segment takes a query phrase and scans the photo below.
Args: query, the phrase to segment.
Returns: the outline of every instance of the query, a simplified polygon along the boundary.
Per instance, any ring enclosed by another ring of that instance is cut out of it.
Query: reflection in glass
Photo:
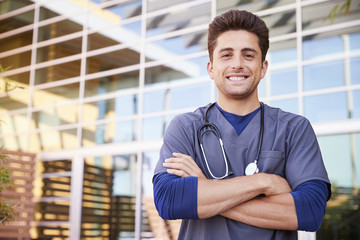
[[[47,46],[40,48],[37,49],[37,63],[48,61],[73,55],[81,53],[82,39],[80,36],[80,38],[72,39],[67,41],[63,41],[59,43]]]
[[[338,92],[340,93],[335,93],[313,96],[308,96],[304,98],[304,110],[305,116],[312,122],[332,121],[339,120],[343,120],[348,118],[347,97],[345,92]]]
[[[355,90],[353,91],[352,92],[352,101],[353,111],[351,113],[352,118],[355,118],[360,119],[360,90]]]
[[[103,100],[97,102],[85,103],[83,106],[83,121],[86,122],[99,120],[104,119],[113,119],[121,117],[129,116],[133,115],[137,113],[137,95],[129,95],[127,96],[122,96],[115,99]]]
[[[271,66],[279,65],[284,64],[296,63],[297,61],[297,55],[296,40],[286,40],[288,41],[283,41],[271,43],[270,46],[268,54],[268,59],[270,59],[270,62]]]
[[[135,71],[127,72],[114,75],[107,76],[99,78],[88,80],[85,83],[85,97],[97,96],[98,95],[114,92],[124,89],[134,88],[139,86],[139,71],[137,70]]]
[[[359,6],[358,8],[359,1],[348,1],[343,0],[339,1],[333,1],[321,2],[317,4],[310,4],[312,5],[302,7],[302,21],[303,19],[302,26],[303,30],[307,30],[317,28],[328,26],[331,24],[336,24],[345,22],[349,21],[358,20],[360,11]],[[343,8],[347,2],[351,4],[348,12]],[[335,17],[327,17],[334,11],[334,7],[337,14]]]
[[[132,65],[139,64],[140,58],[140,57],[139,53],[133,50],[129,49],[121,49],[123,50],[113,51],[93,56],[87,58],[87,72],[88,74],[114,69],[128,66]]]
[[[136,42],[140,42],[141,30],[141,21],[132,22],[124,25],[120,24],[117,26],[110,26],[109,28],[109,23],[105,24],[106,28],[102,28],[102,29],[96,32],[88,34],[88,50],[93,50],[107,47],[115,45],[124,43],[126,44],[130,43],[131,44],[135,44]]]
[[[146,36],[148,37],[163,34],[174,31],[178,30],[192,27],[197,26],[203,24],[208,24],[211,20],[211,3],[206,3],[193,7],[182,9],[168,13],[163,14],[147,19],[147,29]],[[162,3],[167,2],[168,5],[170,2],[162,0]],[[161,3],[160,1],[156,1],[156,3]]]
[[[51,88],[43,89],[34,91],[33,100],[33,106],[35,107],[47,105],[51,104],[55,104],[72,100],[78,99],[79,95],[79,83],[75,83],[71,84],[58,86]]]
[[[77,141],[77,129],[69,129],[67,130],[46,130],[39,133],[36,133],[32,134],[31,139],[32,141],[29,142],[30,146],[30,149],[34,150],[35,152],[42,151],[53,150],[72,149],[76,148],[78,146]]]
[[[48,239],[55,235],[61,238],[69,238],[69,225],[60,223],[63,221],[69,221],[70,209],[71,187],[71,177],[72,159],[63,159],[65,160],[47,161],[42,161],[40,168],[44,170],[42,177],[38,180],[38,184],[35,185],[35,191],[43,200],[37,202],[35,207],[36,211],[36,220],[42,223],[35,229],[37,236],[41,239]],[[50,225],[48,223],[56,223]]]
[[[130,1],[121,1],[118,3],[116,3],[120,1],[115,1],[114,3],[110,4],[106,4],[106,7],[101,9],[96,9],[98,8],[91,9],[92,14],[91,14],[90,18],[93,17],[99,17],[101,16],[101,14],[104,19],[115,20],[119,20],[119,21],[140,15],[142,11],[142,1],[140,0],[132,0]],[[93,1],[99,3],[105,2],[106,1]]]
[[[17,54],[11,55],[10,56],[1,58],[1,62],[0,63],[4,68],[6,67],[10,67],[9,70],[11,70],[22,67],[31,65],[30,64],[31,58],[31,51],[25,51],[27,52],[22,52]]]
[[[26,26],[33,23],[34,21],[34,10],[30,10],[30,11],[23,13],[18,14],[9,18],[2,19],[1,22],[0,26],[4,26],[2,27],[0,27],[0,33],[3,33],[12,30],[22,27]],[[3,11],[1,8],[1,12]],[[7,8],[6,5],[5,8]]]
[[[360,134],[351,133],[349,134],[326,136],[322,136],[318,138],[324,160],[332,185],[332,196],[327,205],[326,214],[323,220],[321,229],[317,233],[316,239],[325,240],[330,239],[334,239],[334,235],[338,237],[335,239],[359,239],[360,235],[357,229],[359,229],[359,209],[360,205],[359,200],[359,187],[360,179],[358,173],[360,169],[360,151],[358,147],[360,143]]]
[[[143,130],[142,137],[144,141],[153,140],[157,140],[162,138],[165,132],[166,122],[167,122],[166,117],[160,116],[161,117],[156,117],[144,118],[143,123]]]
[[[7,0],[4,0],[0,1],[0,6],[1,12],[0,10],[0,15],[10,12],[23,7],[33,4],[31,1],[21,1]]]
[[[105,124],[101,124],[89,125],[84,126],[82,132],[82,142],[83,146],[94,146],[100,144],[110,143],[129,142],[134,141],[136,132],[135,130],[136,124],[134,120],[125,121],[113,122]]]
[[[53,108],[46,109],[41,111],[33,112],[32,114],[32,118],[35,124],[34,128],[35,127],[39,129],[53,127],[57,126],[70,124],[77,123],[78,119],[78,105],[68,105],[70,106],[65,106]]]
[[[316,38],[315,39],[316,35],[312,35],[305,38],[303,42],[303,59],[305,60],[323,58],[336,55],[343,54],[344,50],[344,45],[343,40],[340,36],[336,36],[325,38],[319,38],[321,39]]]
[[[339,60],[335,61],[317,64],[313,64],[304,66],[303,74],[304,78],[304,89],[305,91],[336,87],[342,86],[345,84],[344,75],[344,60]]]
[[[246,9],[246,10],[251,12],[255,12],[267,9],[271,7],[276,7],[284,5],[291,3],[295,3],[295,0],[272,0],[274,1],[262,0],[248,1],[228,0],[225,1],[221,0],[216,0],[216,5],[218,10],[218,14],[226,11],[232,9]]]
[[[77,61],[68,62],[43,68],[39,69],[36,70],[35,75],[35,84],[39,84],[56,81],[65,79],[79,76],[80,74],[80,69],[81,63],[80,65],[81,60],[75,60]]]
[[[298,104],[298,99],[296,98],[293,98],[289,99],[277,100],[273,100],[270,102],[270,106],[275,107],[277,107],[285,111],[290,112],[297,114],[299,113]]]
[[[360,32],[357,33],[349,34],[350,44],[350,49],[353,51],[359,51],[360,49]]]
[[[27,114],[25,113],[26,114],[6,115],[1,115],[0,120],[1,118],[0,131],[0,137],[2,134],[2,136],[18,132],[24,132],[28,131],[28,123]]]
[[[205,50],[207,50],[207,29],[193,33],[178,36],[164,39],[152,42],[147,43],[146,51],[147,61],[158,60],[166,58],[172,58],[172,57],[184,55]]]
[[[356,58],[354,58],[350,60],[350,74],[351,84],[360,84],[360,57]]]
[[[175,61],[170,61],[166,64],[148,68],[145,69],[145,85],[173,81],[187,81],[192,80],[196,78],[203,77],[207,77],[208,75],[206,68],[206,65],[209,60],[207,55],[206,57],[201,57],[192,59],[188,59]]]
[[[39,21],[40,21],[52,18],[58,16],[59,16],[59,14],[47,8],[41,6],[40,8]]]
[[[33,29],[30,30],[25,32],[19,33],[15,35],[0,39],[0,52],[4,52],[32,44],[32,41]],[[2,63],[3,67],[8,66],[10,65],[2,61]],[[2,27],[1,23],[0,25],[0,29]]]
[[[271,94],[272,96],[285,94],[296,93],[298,90],[297,69],[298,68],[292,68],[288,69],[284,69],[272,71],[270,72],[271,76]]]
[[[71,20],[68,19],[57,22],[51,24],[39,27],[38,34],[38,40],[39,42],[51,39],[81,31],[83,29],[81,25]]]
[[[29,92],[27,91],[25,92],[23,92],[15,94],[5,96],[1,98],[0,99],[0,114],[4,114],[8,113],[8,111],[23,109],[27,108],[29,100]]]
[[[97,236],[106,237],[106,239],[133,239],[135,228],[135,202],[137,171],[137,154],[129,154],[127,155],[118,155],[110,156],[106,155],[99,157],[89,157],[85,159],[84,174],[84,186],[82,206],[83,206],[82,228],[82,232],[88,236]]]
[[[268,27],[270,29],[271,29],[270,33],[270,37],[273,37],[287,34],[292,33],[296,31],[296,14],[295,9],[293,9],[285,12],[281,12],[274,14],[269,15],[262,17],[262,18]]]

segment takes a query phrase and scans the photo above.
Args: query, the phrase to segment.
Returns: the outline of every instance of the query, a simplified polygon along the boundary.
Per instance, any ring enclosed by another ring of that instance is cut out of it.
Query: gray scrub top
[[[322,158],[315,134],[308,120],[301,116],[274,108],[264,104],[264,134],[261,152],[258,162],[260,172],[275,174],[285,177],[293,190],[298,185],[309,180],[320,180],[330,183]],[[238,222],[218,215],[207,219],[183,220],[178,239],[202,239],[206,240],[217,239],[225,240],[230,239],[297,239],[297,231],[286,231],[263,229]],[[260,121],[261,115],[260,110],[239,136],[233,126],[228,122],[217,108],[213,107],[208,114],[208,122],[216,125],[221,134],[226,154],[233,173],[231,177],[244,175],[245,167],[255,159],[257,153],[260,130]],[[167,170],[161,165],[166,159],[172,157],[173,152],[183,153],[191,156],[202,170],[207,177],[211,178],[206,168],[198,141],[197,130],[202,126],[204,113],[209,105],[197,109],[194,113],[187,113],[176,116],[171,122],[164,136],[164,142],[160,152],[160,158],[155,169],[154,175]],[[203,143],[207,159],[212,172],[216,176],[223,176],[225,172],[225,165],[220,148],[219,142],[213,134],[206,132],[203,136]]]

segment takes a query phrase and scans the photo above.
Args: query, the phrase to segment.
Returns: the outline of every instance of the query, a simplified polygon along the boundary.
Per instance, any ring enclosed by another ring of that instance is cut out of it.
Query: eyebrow
[[[227,48],[223,48],[218,51],[218,53],[221,53],[227,51],[234,51],[234,49],[230,47],[225,47]],[[255,50],[255,49],[247,47],[244,48],[243,49],[242,47],[241,52],[250,51],[256,53],[258,52]]]

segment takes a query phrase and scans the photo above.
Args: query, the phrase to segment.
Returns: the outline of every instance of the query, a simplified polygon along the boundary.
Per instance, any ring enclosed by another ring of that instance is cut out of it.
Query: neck
[[[253,100],[245,99],[224,99],[220,97],[219,98],[217,102],[217,103],[224,111],[238,115],[244,116],[252,112],[258,108],[260,107],[260,103],[258,99],[257,98]]]

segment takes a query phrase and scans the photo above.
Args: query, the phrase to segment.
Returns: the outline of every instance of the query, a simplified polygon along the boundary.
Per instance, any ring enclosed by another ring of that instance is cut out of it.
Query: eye
[[[255,57],[251,54],[245,54],[245,58],[248,59],[252,59]]]
[[[231,57],[231,54],[229,53],[223,53],[221,56],[221,58],[227,58]]]

